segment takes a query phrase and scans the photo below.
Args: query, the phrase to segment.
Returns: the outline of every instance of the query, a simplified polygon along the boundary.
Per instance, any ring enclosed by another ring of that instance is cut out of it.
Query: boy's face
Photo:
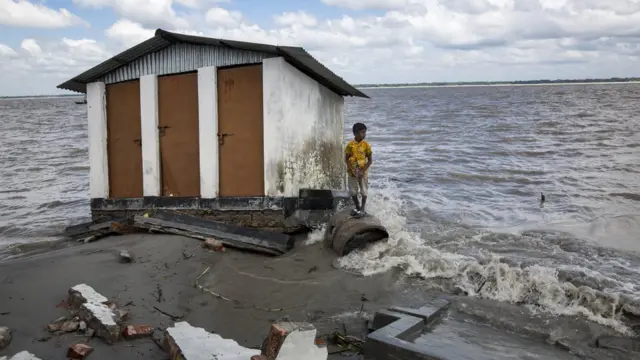
[[[366,138],[366,134],[367,130],[365,129],[358,131],[355,135],[355,139],[359,141],[364,139]]]

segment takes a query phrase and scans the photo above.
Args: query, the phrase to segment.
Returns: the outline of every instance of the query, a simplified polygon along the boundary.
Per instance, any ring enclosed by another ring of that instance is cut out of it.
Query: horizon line
[[[353,86],[357,88],[374,89],[372,88],[417,87],[433,87],[458,86],[473,85],[477,86],[490,85],[555,85],[568,84],[619,83],[629,83],[640,82],[640,77],[612,77],[610,78],[596,78],[574,79],[561,79],[551,80],[547,79],[531,80],[495,81],[462,81],[440,82],[395,83],[386,83],[354,84]],[[84,96],[87,94],[79,93],[65,93],[61,94],[49,94],[27,95],[14,95],[0,96],[0,99],[25,98],[36,97],[65,97]]]

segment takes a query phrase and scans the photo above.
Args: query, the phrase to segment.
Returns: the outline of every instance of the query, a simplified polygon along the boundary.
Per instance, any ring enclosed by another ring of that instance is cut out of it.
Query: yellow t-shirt
[[[364,140],[358,142],[352,139],[347,145],[345,149],[345,155],[349,156],[348,160],[351,165],[355,168],[364,168],[367,163],[367,158],[372,155],[372,149],[369,143]],[[350,175],[355,176],[349,169],[348,171]]]

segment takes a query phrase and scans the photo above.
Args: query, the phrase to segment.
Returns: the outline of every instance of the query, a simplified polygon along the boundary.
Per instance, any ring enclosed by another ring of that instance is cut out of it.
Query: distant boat
[[[75,101],[76,104],[87,104],[87,102],[86,95],[82,101]]]

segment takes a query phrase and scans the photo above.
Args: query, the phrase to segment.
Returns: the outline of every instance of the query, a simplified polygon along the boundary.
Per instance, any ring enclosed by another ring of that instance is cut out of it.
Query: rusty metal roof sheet
[[[369,98],[368,96],[351,85],[320,63],[301,47],[289,47],[211,38],[173,33],[158,28],[154,37],[124,51],[108,60],[57,86],[58,88],[82,93],[86,93],[86,84],[95,81],[105,75],[135,60],[144,56],[166,48],[174,44],[183,43],[198,45],[219,46],[233,49],[255,51],[280,56],[299,70],[334,92],[342,96],[353,96]]]

